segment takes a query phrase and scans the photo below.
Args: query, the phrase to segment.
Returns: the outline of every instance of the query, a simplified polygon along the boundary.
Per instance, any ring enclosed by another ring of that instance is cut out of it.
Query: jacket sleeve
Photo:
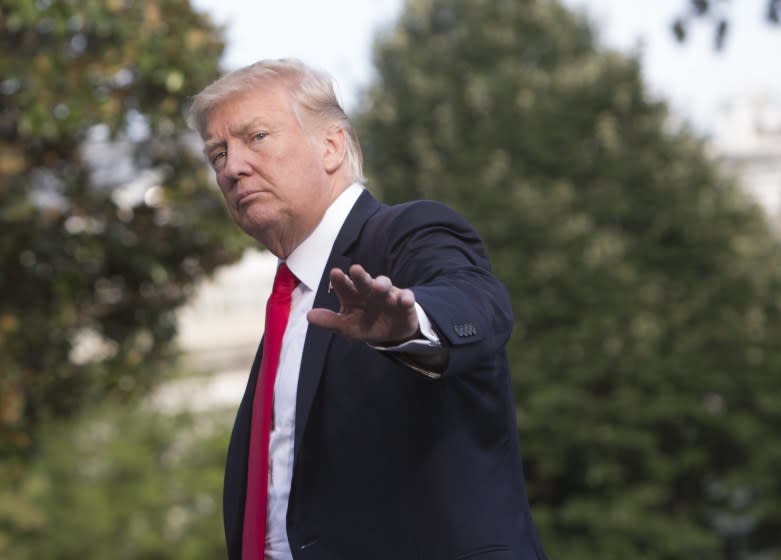
[[[502,356],[513,327],[512,306],[506,289],[492,273],[483,243],[472,227],[454,211],[438,203],[427,201],[420,201],[395,207],[375,234],[383,243],[388,266],[387,273],[395,285],[412,289],[418,302],[428,316],[447,351],[447,363],[442,373],[443,377],[495,371],[495,359]]]

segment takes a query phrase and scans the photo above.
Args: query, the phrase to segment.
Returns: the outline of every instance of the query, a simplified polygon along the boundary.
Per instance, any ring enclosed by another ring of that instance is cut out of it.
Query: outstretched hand
[[[322,308],[315,308],[308,312],[307,318],[310,323],[333,331],[345,337],[379,345],[390,345],[403,342],[417,336],[419,325],[415,307],[415,297],[412,290],[395,287],[387,276],[372,277],[362,266],[356,264],[350,267],[348,275],[335,267],[330,273],[331,284],[341,304],[341,308],[338,313]]]

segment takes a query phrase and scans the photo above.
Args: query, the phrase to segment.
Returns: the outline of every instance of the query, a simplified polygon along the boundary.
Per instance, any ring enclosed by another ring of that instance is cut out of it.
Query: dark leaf
[[[709,10],[710,6],[710,0],[691,0],[691,5],[695,14],[698,16],[702,16],[706,14]]]
[[[675,38],[678,42],[684,42],[687,36],[686,23],[683,19],[676,19],[673,23],[672,27],[672,31]]]
[[[721,50],[724,46],[728,32],[728,22],[723,19],[718,22],[716,29],[715,36],[715,46],[716,50]]]
[[[771,23],[776,24],[781,23],[781,0],[769,0],[768,3],[767,18]]]

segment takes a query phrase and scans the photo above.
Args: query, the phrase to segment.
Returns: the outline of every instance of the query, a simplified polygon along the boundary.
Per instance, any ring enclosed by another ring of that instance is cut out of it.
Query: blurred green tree
[[[238,256],[241,241],[231,226],[184,119],[185,96],[215,79],[223,46],[217,29],[184,0],[4,0],[0,1],[0,331],[0,488],[18,476],[34,445],[35,424],[43,418],[62,418],[109,395],[125,396],[143,392],[154,383],[175,332],[173,311],[184,301],[197,279]]]
[[[211,411],[162,413],[150,407],[124,406],[111,403],[93,409],[66,423],[42,423],[41,452],[26,471],[21,486],[22,499],[10,504],[0,501],[0,507],[15,507],[23,524],[10,541],[0,531],[0,557],[9,560],[123,559],[128,560],[211,560],[225,556],[220,503],[226,443],[233,414],[219,409]]]
[[[408,2],[400,21],[375,45],[376,81],[367,92],[357,121],[367,159],[369,180],[389,203],[418,197],[443,200],[465,213],[484,237],[496,272],[510,287],[518,323],[509,350],[514,373],[520,431],[533,510],[551,558],[647,559],[781,557],[781,377],[781,254],[764,216],[707,156],[703,142],[670,124],[665,104],[652,99],[643,86],[637,60],[598,48],[590,25],[557,2],[538,0],[422,0]]]

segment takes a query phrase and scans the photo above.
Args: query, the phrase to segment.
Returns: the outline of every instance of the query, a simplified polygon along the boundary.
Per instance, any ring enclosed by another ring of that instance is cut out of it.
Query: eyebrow
[[[263,123],[263,118],[255,118],[229,132],[231,136],[245,136],[252,130]],[[207,154],[218,147],[225,147],[227,143],[225,140],[206,140],[204,148],[204,153]]]
[[[213,150],[218,147],[222,146],[224,147],[227,143],[223,140],[219,141],[207,141],[204,143],[203,154],[209,154]]]

